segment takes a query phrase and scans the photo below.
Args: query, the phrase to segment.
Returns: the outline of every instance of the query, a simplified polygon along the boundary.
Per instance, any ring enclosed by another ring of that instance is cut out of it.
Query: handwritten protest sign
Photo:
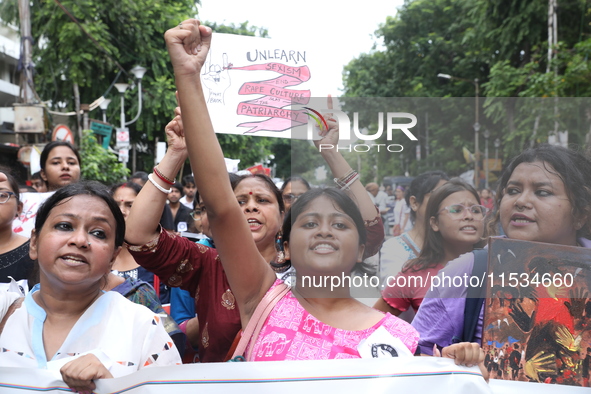
[[[315,91],[315,83],[323,78],[317,65],[322,61],[318,55],[306,48],[304,43],[291,44],[270,39],[214,33],[212,40],[212,49],[204,66],[201,77],[208,106],[215,130],[219,133],[240,134],[289,138],[291,126],[307,124],[308,118],[302,111],[294,111],[289,108],[292,103],[306,104]],[[316,92],[318,96],[327,92]]]
[[[20,214],[12,223],[13,232],[26,237],[30,237],[31,232],[34,228],[34,226],[38,208],[43,202],[53,194],[53,192],[41,193],[33,193],[27,192],[25,193],[20,193],[20,201],[23,202],[23,208]]]

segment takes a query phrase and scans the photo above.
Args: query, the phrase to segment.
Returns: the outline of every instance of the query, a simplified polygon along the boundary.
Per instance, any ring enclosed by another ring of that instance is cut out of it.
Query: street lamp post
[[[474,131],[475,149],[475,157],[474,180],[475,188],[478,189],[480,181],[479,166],[480,155],[479,150],[479,131],[481,127],[479,123],[479,81],[478,77],[473,80],[457,77],[452,76],[448,74],[439,73],[437,77],[445,79],[453,79],[473,83],[475,87],[475,122],[473,126]]]
[[[485,139],[485,161],[484,165],[485,169],[485,188],[488,189],[489,187],[489,163],[488,140],[490,136],[490,134],[489,130],[485,129],[483,133],[483,135]]]
[[[495,168],[497,171],[496,166],[497,165],[496,163],[498,159],[498,150],[501,144],[501,142],[499,138],[496,138],[493,144],[494,144],[495,150]]]
[[[115,86],[119,93],[120,93],[121,107],[120,119],[121,123],[120,131],[124,132],[128,132],[127,126],[137,121],[142,111],[142,92],[141,85],[142,79],[147,69],[140,66],[136,66],[130,70],[134,75],[138,82],[138,111],[136,116],[131,121],[127,122],[125,116],[124,97],[125,91],[129,88],[129,84],[125,83],[116,83]],[[132,173],[136,172],[136,152],[135,145],[133,145],[133,150]],[[123,162],[127,165],[127,159],[129,146],[129,142],[123,150],[127,150],[127,154],[123,155],[124,159]]]
[[[107,122],[106,113],[106,111],[111,101],[111,99],[104,99],[99,106],[101,108],[103,121],[105,123]]]

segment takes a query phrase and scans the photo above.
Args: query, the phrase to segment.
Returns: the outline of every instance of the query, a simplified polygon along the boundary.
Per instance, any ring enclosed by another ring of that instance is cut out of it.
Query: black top
[[[164,228],[168,230],[174,231],[174,225],[172,213],[168,204],[165,204],[164,206],[162,215],[160,221],[160,225]]]
[[[191,211],[192,210],[181,203],[174,219],[174,231],[180,232],[184,232],[188,231],[188,227],[190,223],[193,219],[190,215]]]
[[[29,252],[30,240],[27,240],[24,244],[10,251],[0,255],[0,283],[10,283],[10,279],[9,276],[13,278],[17,281],[24,279],[28,279],[34,267],[34,261],[30,259]]]

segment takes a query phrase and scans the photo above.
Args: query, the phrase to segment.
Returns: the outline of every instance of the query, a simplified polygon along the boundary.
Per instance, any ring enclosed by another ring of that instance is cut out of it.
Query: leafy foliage
[[[91,130],[84,130],[82,141],[80,148],[80,154],[83,159],[81,170],[82,178],[86,180],[93,180],[98,181],[106,185],[111,185],[126,180],[130,174],[128,169],[119,161],[117,156],[109,151],[104,149],[97,142],[97,140]]]
[[[174,77],[163,38],[164,32],[181,21],[197,14],[197,2],[193,0],[59,0],[63,8],[53,1],[31,0],[31,24],[34,44],[35,86],[39,97],[50,105],[51,109],[63,112],[75,110],[73,86],[78,83],[81,103],[90,103],[102,96],[113,99],[107,110],[107,118],[113,125],[120,125],[120,104],[119,95],[112,85],[116,82],[127,82],[132,84],[125,94],[125,111],[129,120],[138,112],[137,87],[129,70],[136,65],[141,65],[149,69],[142,80],[143,104],[139,120],[129,126],[131,142],[143,144],[148,149],[138,155],[138,170],[147,170],[153,165],[154,141],[165,139],[164,128],[171,118],[176,105]],[[220,142],[227,156],[241,160],[241,166],[248,166],[260,161],[271,154],[271,146],[277,143],[277,139],[230,135],[220,135]],[[267,30],[244,22],[238,25],[225,25],[208,22],[215,32],[267,37]],[[17,0],[0,0],[0,9],[3,21],[19,25]],[[91,113],[91,117],[100,118],[100,113]],[[75,121],[72,117],[72,127]]]
[[[559,45],[552,50],[555,56],[550,65],[547,60],[547,2],[526,2],[517,0],[410,0],[402,6],[395,17],[388,17],[375,33],[383,40],[384,50],[373,50],[351,61],[344,69],[345,97],[475,97],[477,87],[482,98],[479,102],[481,133],[487,128],[491,131],[490,141],[500,138],[503,157],[509,158],[523,148],[545,140],[553,130],[569,130],[569,142],[584,143],[591,114],[581,113],[582,105],[574,106],[572,101],[555,106],[550,99],[543,102],[513,98],[591,96],[591,75],[589,67],[589,57],[591,50],[591,9],[587,3],[573,0],[559,0],[558,29]],[[416,107],[417,113],[429,112],[429,157],[425,160],[426,131],[419,130],[423,161],[415,160],[415,145],[405,145],[405,152],[380,159],[376,177],[401,174],[408,169],[412,175],[430,169],[444,169],[454,176],[473,167],[458,154],[464,146],[474,153],[474,118],[446,118],[445,112]],[[437,77],[440,73],[454,76],[450,81]],[[480,150],[482,154],[484,139],[481,135]]]

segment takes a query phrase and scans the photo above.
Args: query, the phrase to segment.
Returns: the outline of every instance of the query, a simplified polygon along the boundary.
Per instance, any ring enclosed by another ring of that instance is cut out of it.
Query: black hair
[[[285,211],[285,207],[281,193],[271,178],[263,174],[258,173],[256,174],[248,174],[235,177],[230,176],[230,180],[233,191],[243,180],[251,178],[256,178],[262,180],[267,186],[270,192],[275,195],[277,201],[279,206],[279,212],[282,213]]]
[[[170,185],[170,188],[174,188],[178,190],[180,192],[181,196],[184,196],[183,185],[180,183],[176,182],[172,185]]]
[[[367,239],[367,235],[363,218],[359,209],[356,204],[347,194],[340,190],[335,188],[327,188],[319,189],[312,189],[301,195],[291,207],[287,213],[282,226],[282,232],[283,242],[289,242],[291,232],[292,224],[305,209],[315,200],[320,197],[326,197],[334,203],[340,210],[348,215],[354,221],[359,237],[359,245],[364,245]],[[357,263],[354,269],[363,272],[371,272],[368,267],[364,266],[362,261]],[[285,268],[285,265],[290,266],[291,262],[286,259],[286,263],[281,265],[271,264],[275,268]]]
[[[12,174],[12,170],[9,168],[2,166],[0,166],[0,172],[2,172],[6,175],[9,185],[12,190],[13,193],[15,193],[15,197],[18,205],[20,202],[20,190],[16,177]]]
[[[286,179],[283,184],[280,190],[281,194],[283,194],[288,184],[292,182],[299,182],[303,183],[307,190],[308,190],[312,189],[308,181],[302,177],[300,176],[291,176]]]
[[[109,192],[108,188],[100,183],[95,181],[82,181],[80,182],[67,185],[59,189],[44,202],[38,209],[35,224],[35,231],[38,236],[52,209],[57,206],[62,204],[67,200],[79,195],[86,195],[99,198],[105,202],[113,215],[116,223],[115,240],[115,247],[121,247],[124,241],[125,229],[125,221],[122,212]]]
[[[113,196],[118,189],[123,187],[132,189],[136,194],[137,196],[142,189],[142,187],[136,183],[129,181],[121,183],[119,183],[114,185],[110,187],[110,194]]]
[[[418,256],[404,264],[402,272],[410,271],[415,272],[425,269],[432,268],[437,266],[444,255],[445,242],[441,233],[432,229],[430,225],[430,217],[436,217],[442,202],[449,196],[455,193],[465,191],[470,192],[478,203],[480,203],[480,199],[475,189],[460,178],[453,178],[433,192],[428,202],[425,213],[424,224],[425,229],[424,240],[424,244]]]
[[[53,149],[60,146],[64,146],[70,148],[74,153],[78,161],[79,166],[82,167],[82,163],[80,155],[77,148],[76,149],[73,145],[66,141],[52,141],[45,146],[40,156],[40,166],[42,170],[45,170],[49,154]]]
[[[191,184],[195,185],[195,183],[193,175],[187,175],[182,178],[182,185],[183,187],[187,186],[188,183],[193,183]]]
[[[240,176],[234,173],[228,173],[232,189],[233,189],[237,186],[237,182],[240,178]],[[199,203],[200,197],[199,191],[197,190],[196,189],[193,204],[193,208],[195,209]]]
[[[564,184],[566,193],[572,206],[572,214],[574,218],[587,217],[581,229],[577,231],[577,237],[589,238],[591,234],[591,161],[581,153],[573,149],[568,149],[560,146],[545,144],[541,144],[536,147],[528,149],[515,157],[505,169],[500,178],[496,195],[496,206],[500,207],[501,200],[505,194],[505,188],[515,168],[522,163],[542,162],[546,171],[559,177]],[[496,228],[500,220],[500,210],[498,210],[494,220],[490,222],[489,228]]]
[[[31,175],[31,179],[33,180],[38,179],[43,180],[41,176],[41,175],[40,171],[39,171],[35,172],[35,173]]]
[[[148,175],[146,172],[142,171],[138,171],[131,175],[129,179],[140,179],[144,182],[147,182],[148,180]]]
[[[449,176],[443,171],[429,171],[419,175],[415,178],[413,180],[405,192],[405,199],[406,203],[410,208],[410,197],[414,196],[416,201],[419,205],[422,204],[426,195],[432,192],[437,185],[442,180],[449,180]],[[410,211],[410,217],[413,224],[416,220],[416,213],[412,208]]]

